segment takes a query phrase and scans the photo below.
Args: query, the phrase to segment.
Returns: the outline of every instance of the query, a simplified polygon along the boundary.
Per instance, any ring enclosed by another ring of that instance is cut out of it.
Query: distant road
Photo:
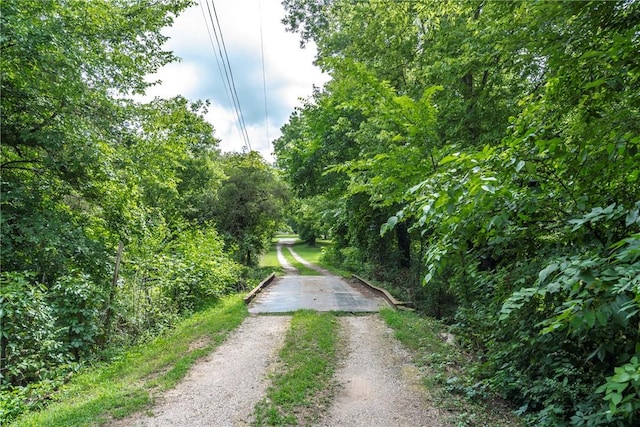
[[[249,312],[253,314],[268,313],[282,313],[291,312],[301,309],[309,309],[320,311],[371,312],[376,312],[387,305],[383,299],[370,295],[366,295],[340,277],[332,274],[306,261],[291,249],[296,239],[280,239],[277,248],[278,258],[287,275],[277,279],[255,298],[249,306]],[[297,260],[309,267],[321,272],[322,276],[304,276],[298,275],[297,270],[287,262],[282,252],[285,247],[292,253]]]

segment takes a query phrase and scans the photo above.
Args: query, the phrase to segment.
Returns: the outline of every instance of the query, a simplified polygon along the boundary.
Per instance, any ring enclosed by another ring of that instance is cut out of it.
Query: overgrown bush
[[[55,322],[62,333],[60,337],[64,346],[65,353],[72,354],[75,361],[80,361],[81,356],[90,355],[96,350],[98,338],[103,329],[102,318],[104,310],[105,299],[100,289],[93,283],[88,275],[77,272],[69,272],[69,274],[57,279],[47,293],[48,303],[52,310]]]
[[[47,299],[46,288],[34,280],[33,276],[27,273],[1,272],[0,277],[0,337],[2,341],[2,369],[0,381],[3,387],[10,384],[24,385],[46,379],[51,368],[65,363],[70,359],[62,340],[64,329],[56,323],[56,312]]]
[[[422,276],[428,308],[434,313],[448,302],[441,295],[452,296],[456,305],[455,330],[460,342],[476,351],[485,360],[478,372],[478,387],[506,395],[530,425],[638,425],[637,361],[640,357],[638,321],[640,309],[638,234],[640,227],[640,107],[640,74],[638,27],[640,3],[624,1],[548,2],[330,2],[321,8],[308,8],[307,2],[287,1],[287,25],[318,46],[318,61],[333,77],[304,107],[294,113],[275,146],[279,162],[300,197],[322,196],[342,202],[334,217],[337,246],[351,257],[333,254],[338,261],[365,262],[373,278]]]

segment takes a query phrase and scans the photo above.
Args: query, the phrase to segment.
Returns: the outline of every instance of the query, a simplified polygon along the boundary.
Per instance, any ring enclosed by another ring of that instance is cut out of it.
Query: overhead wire
[[[258,2],[259,8],[260,36],[261,56],[262,66],[263,88],[264,101],[265,117],[266,145],[268,146],[270,142],[269,134],[268,111],[267,91],[266,80],[265,62],[264,49],[264,45],[262,15],[262,1],[260,0]]]
[[[202,4],[202,2],[199,2],[203,18],[205,21],[205,25],[208,35],[214,54],[220,75],[223,81],[224,92],[230,107],[235,111],[234,105],[231,98],[228,86],[226,82],[225,75],[220,61],[221,61],[220,57],[216,53],[216,49],[212,34],[210,28],[209,24],[206,17],[206,13]],[[241,139],[244,139],[242,130],[238,120],[234,120],[234,123]]]
[[[231,83],[233,90],[233,94],[235,97],[237,105],[242,128],[243,128],[246,138],[246,143],[247,147],[251,152],[251,147],[250,142],[245,123],[244,118],[237,93],[235,82],[229,60],[227,51],[226,46],[219,21],[214,1],[210,0],[213,8],[216,21],[220,35],[220,39],[221,39],[225,57],[231,79]]]
[[[246,125],[239,100],[235,83],[225,43],[216,8],[213,0],[205,0],[209,18],[218,49],[218,54],[220,58],[224,72],[222,76],[226,86],[225,90],[228,88],[230,96],[238,125],[240,129],[241,137],[244,141],[245,147],[250,151],[252,150],[249,137],[247,130]],[[208,24],[205,16],[205,21],[208,30]],[[213,8],[213,15],[211,11]],[[203,13],[204,16],[204,8]]]

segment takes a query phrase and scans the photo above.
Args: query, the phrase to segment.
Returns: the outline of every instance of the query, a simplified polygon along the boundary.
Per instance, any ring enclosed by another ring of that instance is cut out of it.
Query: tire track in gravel
[[[250,425],[255,404],[263,397],[268,386],[268,374],[270,367],[277,361],[277,354],[282,345],[292,316],[249,316],[243,323],[223,344],[203,360],[192,367],[188,375],[173,389],[167,391],[150,411],[151,415],[147,413],[138,413],[131,417],[113,423],[112,427],[127,426],[226,427],[245,426]]]
[[[137,426],[216,427],[232,427],[251,425],[255,405],[265,394],[270,381],[269,372],[277,366],[278,354],[290,325],[291,315],[281,316],[250,316],[222,345],[203,360],[192,367],[188,375],[175,388],[164,393],[155,406],[146,413],[140,413],[112,423],[111,427]],[[420,382],[420,373],[410,360],[410,353],[393,337],[393,332],[376,313],[370,315],[340,318],[344,350],[340,354],[340,360],[334,378],[338,385],[334,398],[315,425],[319,427],[445,427],[443,414],[429,401],[429,396]],[[288,269],[287,263],[282,263],[288,274],[297,274],[295,269]],[[285,261],[278,244],[279,258]]]
[[[420,381],[420,372],[410,361],[410,355],[393,336],[393,331],[385,325],[378,315],[342,317],[341,322],[345,336],[347,356],[339,364],[335,377],[340,387],[324,418],[320,419],[319,426],[334,427],[342,426],[355,427],[387,426],[400,427],[436,427],[445,426],[442,415],[429,401],[429,397]]]

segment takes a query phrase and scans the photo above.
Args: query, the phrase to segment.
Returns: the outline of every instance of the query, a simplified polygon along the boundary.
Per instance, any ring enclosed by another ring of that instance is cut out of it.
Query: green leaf
[[[584,89],[586,90],[603,85],[606,81],[606,79],[599,79],[592,82],[588,83],[584,85]]]
[[[594,327],[596,318],[595,313],[593,310],[589,310],[585,312],[584,312],[583,316],[584,322],[590,327]]]
[[[625,218],[625,226],[629,227],[630,226],[635,223],[638,222],[639,216],[639,210],[637,209],[633,209],[628,212]]]
[[[612,376],[611,381],[613,382],[622,383],[626,383],[630,381],[632,376],[628,373],[624,371],[620,371]]]
[[[592,284],[596,279],[595,278],[591,270],[585,270],[580,273],[578,277],[588,285]]]
[[[549,275],[557,270],[559,266],[557,263],[553,263],[549,265],[546,268],[539,272],[539,275],[538,280],[540,284],[544,283],[544,282]]]
[[[484,184],[480,187],[484,190],[490,193],[494,194],[496,191],[496,187],[492,185],[488,184]]]
[[[457,153],[453,153],[455,154],[445,156],[444,158],[440,160],[439,165],[444,165],[451,162],[455,161],[459,159],[460,154],[458,151]]]
[[[579,57],[582,59],[588,59],[603,55],[603,52],[595,50],[591,50],[586,52]]]
[[[535,163],[531,162],[526,162],[525,166],[525,170],[529,173],[531,174],[535,174],[537,171],[537,167]]]
[[[601,310],[598,310],[595,312],[597,320],[600,326],[604,326],[607,325],[607,324],[609,317],[606,313]]]
[[[609,400],[613,405],[618,405],[622,400],[622,394],[613,392],[608,394],[604,397],[605,400]]]
[[[381,236],[384,236],[389,229],[389,227],[388,223],[384,223],[382,224],[381,224],[379,233],[380,233]]]

